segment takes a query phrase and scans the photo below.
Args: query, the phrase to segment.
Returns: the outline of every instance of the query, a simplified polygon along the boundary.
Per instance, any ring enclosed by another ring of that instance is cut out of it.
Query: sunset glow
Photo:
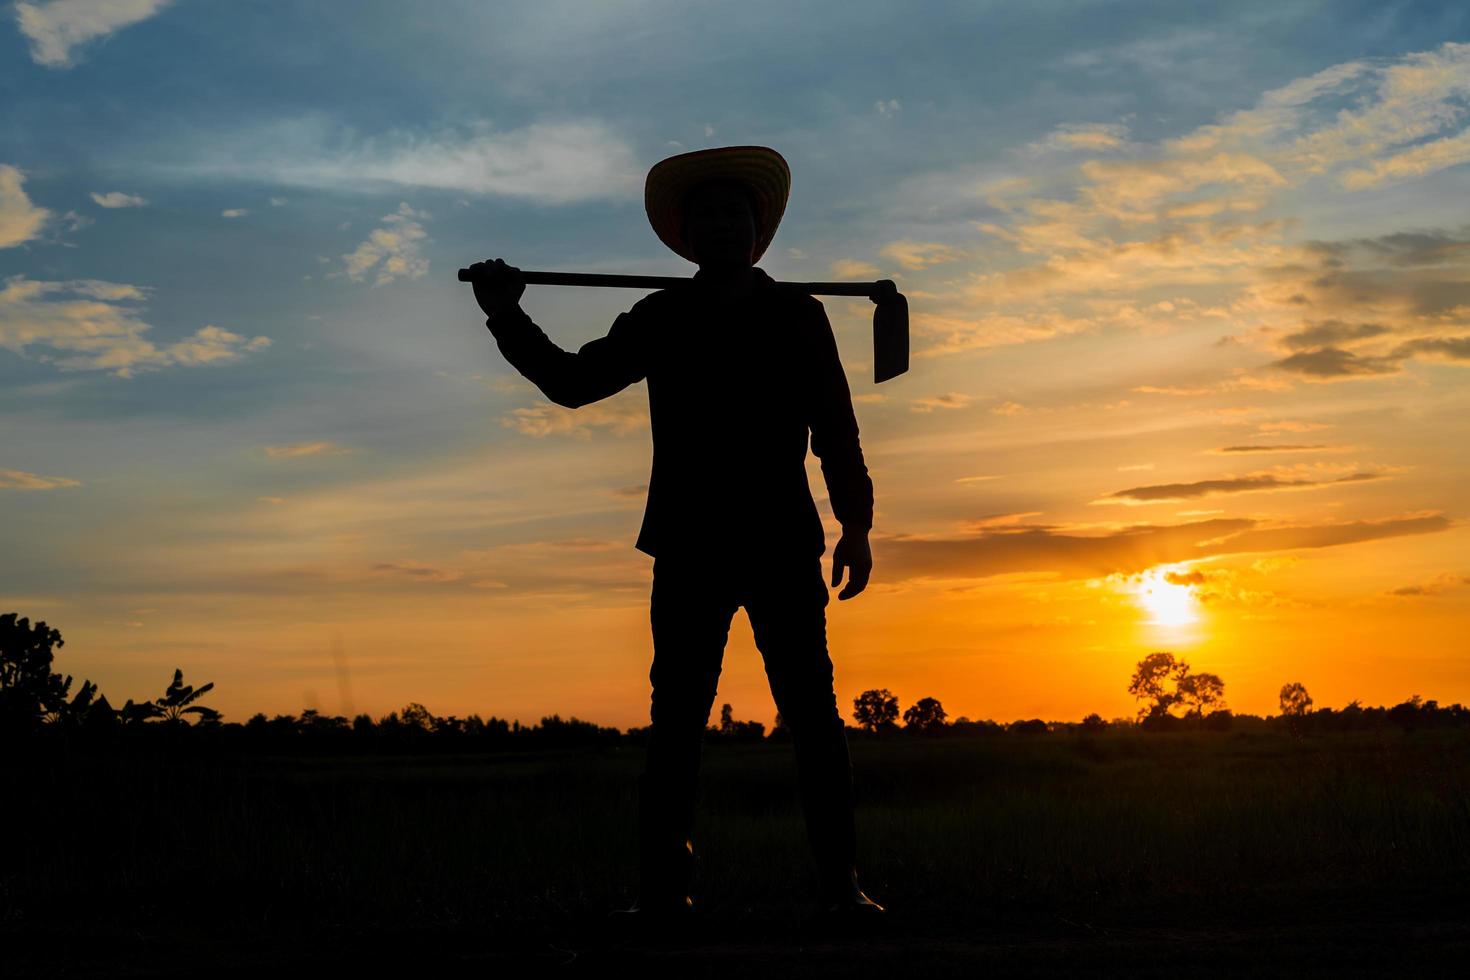
[[[1199,605],[1191,585],[1177,580],[1178,572],[1157,567],[1142,575],[1132,586],[1132,592],[1138,604],[1149,616],[1149,622],[1160,626],[1181,626],[1196,622],[1199,618]]]

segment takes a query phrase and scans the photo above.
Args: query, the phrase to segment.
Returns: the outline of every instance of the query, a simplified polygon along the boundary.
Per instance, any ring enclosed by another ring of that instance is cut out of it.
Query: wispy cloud
[[[180,165],[188,173],[269,181],[302,187],[378,191],[396,186],[434,188],[560,204],[589,200],[633,198],[641,191],[644,169],[630,143],[604,123],[592,120],[534,123],[519,129],[498,132],[483,126],[427,134],[400,130],[365,137],[314,117],[239,132],[212,134],[209,154]]]
[[[421,253],[419,244],[429,238],[421,222],[429,217],[428,213],[414,210],[404,201],[394,213],[383,216],[381,226],[373,231],[353,252],[343,256],[345,274],[354,281],[363,281],[371,275],[374,286],[387,284],[396,279],[420,278],[427,274],[429,262]]]
[[[230,219],[248,216],[250,212],[248,208],[232,208],[230,209],[225,209],[221,211],[221,216],[227,219]]]
[[[564,435],[582,439],[590,438],[593,429],[607,429],[618,435],[626,435],[646,427],[649,421],[646,403],[634,393],[630,392],[574,409],[569,409],[546,401],[538,401],[531,406],[515,409],[501,420],[504,426],[538,438],[550,435]]]
[[[1328,444],[1240,444],[1221,447],[1210,451],[1216,454],[1252,454],[1302,452],[1338,451],[1347,448]]]
[[[1398,374],[1405,362],[1417,356],[1439,357],[1452,362],[1470,362],[1470,335],[1451,337],[1422,337],[1403,343],[1380,355],[1363,354],[1335,347],[1325,347],[1296,353],[1274,362],[1274,366],[1282,370],[1306,376],[1313,381],[1333,381]]]
[[[1389,590],[1388,594],[1399,597],[1420,597],[1437,595],[1463,586],[1470,585],[1470,576],[1450,573],[1442,573],[1434,578],[1424,582],[1399,587]]]
[[[905,269],[916,270],[929,266],[953,261],[960,256],[959,251],[952,246],[937,242],[922,242],[902,240],[890,243],[881,250],[881,254],[893,260]]]
[[[958,392],[948,392],[937,395],[921,397],[913,400],[910,405],[911,411],[922,413],[929,413],[939,409],[956,409],[964,407],[973,401],[973,396]]]
[[[968,532],[983,532],[999,530],[1016,531],[1036,528],[1035,524],[1030,522],[1031,518],[1042,516],[1041,511],[1028,511],[990,515],[979,518],[968,519],[961,522],[962,529]]]
[[[648,489],[648,484],[638,484],[614,488],[608,492],[618,498],[639,499],[644,499]]]
[[[42,229],[52,213],[46,209],[36,206],[26,194],[23,187],[25,176],[17,167],[0,163],[0,248],[13,247],[39,237]]]
[[[1123,133],[1085,124],[1058,130],[1044,141],[1050,149],[1075,148],[1083,155],[1038,156],[1036,143],[1021,152],[1028,175],[1013,187],[993,174],[968,168],[912,179],[909,188],[946,188],[952,203],[976,202],[972,224],[996,241],[978,270],[935,286],[912,319],[920,356],[964,351],[1113,327],[1157,332],[1230,319],[1251,342],[1277,350],[1277,377],[1238,379],[1234,387],[1289,387],[1289,375],[1311,381],[1395,375],[1413,357],[1461,358],[1465,322],[1450,311],[1468,306],[1464,254],[1437,244],[1435,264],[1410,268],[1392,251],[1420,249],[1412,234],[1367,245],[1293,242],[1294,223],[1280,213],[1290,191],[1314,183],[1335,194],[1358,194],[1392,180],[1409,179],[1470,161],[1465,102],[1470,96],[1470,44],[1448,43],[1430,51],[1337,65],[1262,94],[1254,105],[1168,139],[1122,144]],[[1200,394],[1232,389],[1224,384],[1192,387]],[[1152,386],[1151,391],[1184,394],[1186,386]],[[1168,299],[1146,303],[1142,297],[1167,291]]]
[[[1042,139],[1029,145],[1027,149],[1036,154],[1058,151],[1096,151],[1118,149],[1126,144],[1128,132],[1127,126],[1120,123],[1086,123],[1082,124],[1065,124],[1054,130]]]
[[[374,572],[396,576],[419,582],[439,583],[456,582],[464,576],[460,571],[433,566],[410,559],[379,563],[372,567]]]
[[[74,64],[74,49],[90,41],[106,37],[123,28],[150,18],[169,4],[172,0],[52,0],[46,3],[16,3],[14,9],[19,29],[29,42],[32,61],[50,68],[67,68]]]
[[[1372,472],[1356,472],[1344,476],[1326,479],[1292,478],[1269,474],[1181,483],[1141,486],[1118,491],[1107,495],[1093,503],[1128,503],[1132,504],[1176,502],[1214,495],[1270,491],[1317,489],[1337,485],[1385,479],[1387,474]]]
[[[350,449],[330,441],[305,441],[296,443],[268,445],[263,447],[267,456],[274,459],[281,458],[289,459],[316,456],[326,456],[343,455],[349,453]]]
[[[841,258],[832,262],[830,266],[832,274],[840,280],[874,280],[881,276],[881,270],[874,264],[859,260],[848,258]]]
[[[1152,567],[1224,555],[1326,548],[1368,541],[1446,531],[1454,525],[1445,516],[1432,513],[1372,521],[1273,526],[1249,519],[1216,519],[1177,525],[1138,525],[1091,536],[1037,527],[1010,532],[1003,528],[976,535],[942,538],[895,537],[877,540],[874,546],[886,575],[895,581],[916,578],[978,578],[1027,572],[1053,572],[1067,579],[1138,573]]]
[[[82,486],[79,480],[63,477],[44,476],[20,470],[8,469],[0,469],[0,489],[43,490]]]
[[[149,203],[143,196],[129,194],[119,191],[110,191],[105,193],[93,192],[89,195],[93,201],[102,208],[115,209],[141,207]]]
[[[1313,432],[1332,427],[1329,423],[1311,421],[1289,420],[1276,420],[1257,423],[1257,431],[1262,434],[1280,433],[1284,432],[1299,433]]]
[[[147,292],[138,286],[94,280],[36,281],[19,276],[6,279],[0,293],[0,347],[65,370],[105,370],[124,378],[139,372],[173,366],[200,366],[224,363],[267,348],[272,341],[263,335],[250,338],[215,325],[207,325],[177,341],[159,345],[144,336],[151,328],[132,304],[144,300]]]
[[[1134,393],[1180,397],[1197,397],[1238,392],[1286,391],[1292,389],[1292,384],[1284,379],[1242,374],[1204,385],[1142,385],[1131,388]]]

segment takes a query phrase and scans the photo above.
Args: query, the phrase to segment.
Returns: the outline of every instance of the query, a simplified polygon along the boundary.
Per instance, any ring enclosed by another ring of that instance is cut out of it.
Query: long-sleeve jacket
[[[617,317],[609,332],[572,352],[559,348],[518,306],[486,322],[506,359],[553,402],[571,409],[609,396],[647,378],[654,457],[645,512],[635,547],[649,555],[702,548],[712,533],[757,553],[825,552],[825,533],[808,485],[805,463],[808,441],[820,464],[834,514],[845,532],[865,533],[872,525],[873,488],[862,453],[852,400],[829,321],[820,300],[777,283],[756,267],[754,289],[741,301],[720,300],[702,286],[699,272],[692,287],[654,292]]]

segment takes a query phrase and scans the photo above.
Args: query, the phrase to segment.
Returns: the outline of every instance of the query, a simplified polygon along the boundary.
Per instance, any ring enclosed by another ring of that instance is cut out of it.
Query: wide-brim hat
[[[660,161],[649,170],[645,185],[645,207],[650,222],[659,239],[678,255],[692,262],[698,262],[683,237],[684,201],[686,194],[698,184],[715,180],[733,181],[744,185],[750,193],[755,212],[756,236],[753,260],[757,262],[771,243],[784,212],[790,189],[791,176],[787,161],[773,148],[752,145],[710,148],[676,155]]]

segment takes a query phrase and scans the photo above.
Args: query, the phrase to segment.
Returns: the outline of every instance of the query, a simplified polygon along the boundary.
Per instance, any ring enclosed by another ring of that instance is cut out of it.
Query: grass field
[[[133,975],[433,967],[458,972],[516,966],[602,973],[617,966],[665,967],[699,975],[973,974],[979,968],[1014,974],[1242,975],[1426,973],[1470,952],[1470,738],[1461,732],[1387,732],[1302,738],[1216,733],[853,739],[864,886],[891,911],[880,933],[834,936],[810,919],[808,867],[789,744],[708,745],[698,839],[697,930],[680,942],[651,944],[609,933],[604,913],[633,900],[635,783],[642,750],[631,747],[529,754],[275,757],[159,749],[31,755],[5,767],[0,917],[7,975]]]

